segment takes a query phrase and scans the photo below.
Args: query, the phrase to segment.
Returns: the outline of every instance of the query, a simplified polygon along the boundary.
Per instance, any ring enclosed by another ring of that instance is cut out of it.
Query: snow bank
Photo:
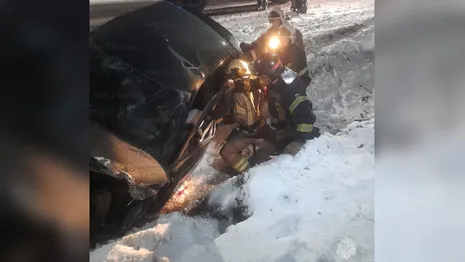
[[[373,261],[374,167],[373,147],[374,143],[374,120],[351,124],[338,135],[324,134],[318,139],[308,142],[303,150],[294,158],[288,155],[283,155],[251,170],[244,177],[245,183],[238,189],[235,185],[233,179],[214,192],[214,203],[222,203],[230,207],[236,197],[247,207],[250,217],[244,221],[228,227],[225,233],[220,234],[218,222],[214,220],[185,217],[175,212],[160,219],[157,225],[149,224],[142,230],[100,248],[91,253],[91,261],[163,261],[158,259],[165,257],[165,261],[179,262],[210,261],[214,262],[266,261]]]
[[[139,262],[176,261],[221,261],[220,256],[212,244],[210,249],[208,244],[213,243],[214,238],[219,235],[216,221],[184,217],[178,213],[172,213],[161,217],[157,222],[147,224],[137,232],[126,236],[118,240],[103,246],[90,253],[90,261],[125,262],[123,261]],[[202,256],[211,257],[211,260],[206,260],[201,258]],[[199,257],[197,260],[193,257]]]
[[[319,139],[308,142],[305,149],[294,158],[288,155],[283,155],[250,171],[247,175],[245,187],[238,193],[253,215],[245,221],[228,228],[226,233],[218,237],[215,241],[216,246],[220,249],[225,261],[336,261],[342,257],[348,258],[353,256],[353,261],[373,261],[373,226],[374,172],[373,141],[374,127],[372,121],[361,124],[356,123],[349,126],[341,136],[325,135]]]

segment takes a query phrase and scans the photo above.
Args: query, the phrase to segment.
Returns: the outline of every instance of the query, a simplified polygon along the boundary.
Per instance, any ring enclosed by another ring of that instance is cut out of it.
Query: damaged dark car
[[[185,9],[167,1],[158,1],[151,5],[116,18],[95,29],[90,36],[90,110],[91,132],[90,136],[91,220],[91,246],[122,235],[131,229],[155,219],[158,212],[171,195],[174,187],[196,167],[216,132],[218,119],[227,114],[227,108],[219,103],[224,93],[224,83],[223,67],[239,53],[239,45],[230,32],[210,18],[195,10]]]

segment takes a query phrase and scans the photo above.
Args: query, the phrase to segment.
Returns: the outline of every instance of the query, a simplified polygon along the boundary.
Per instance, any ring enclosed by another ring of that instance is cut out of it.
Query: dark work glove
[[[222,121],[221,123],[225,125],[233,124],[235,123],[233,117],[231,115],[227,115],[225,116],[224,116]]]
[[[246,52],[250,51],[251,45],[243,42],[241,44],[240,42],[240,47],[242,51],[242,52]]]

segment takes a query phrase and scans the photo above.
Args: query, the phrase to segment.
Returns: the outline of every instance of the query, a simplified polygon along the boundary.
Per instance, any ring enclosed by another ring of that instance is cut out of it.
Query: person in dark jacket
[[[228,166],[234,170],[232,173],[237,174],[242,173],[252,166],[267,160],[272,151],[272,146],[265,147],[260,149],[251,157],[244,156],[243,152],[246,148],[255,143],[258,139],[270,137],[268,140],[272,141],[271,129],[267,128],[266,124],[262,116],[260,105],[262,101],[262,93],[260,79],[250,75],[247,63],[241,59],[235,59],[226,66],[225,72],[228,77],[226,84],[229,87],[224,100],[229,101],[230,113],[235,127],[220,150],[220,155]]]
[[[240,44],[240,47],[244,53],[244,59],[251,62],[261,55],[268,51],[268,45],[270,41],[273,37],[276,37],[280,28],[288,28],[293,34],[294,38],[294,42],[304,50],[305,50],[304,46],[302,33],[298,30],[293,27],[287,20],[283,10],[276,6],[272,7],[268,13],[268,20],[271,26],[254,41],[250,44],[244,43],[244,42]]]
[[[279,40],[279,46],[276,51],[279,56],[282,63],[287,67],[296,72],[298,77],[299,77],[306,87],[310,85],[312,79],[311,79],[308,68],[307,63],[307,59],[305,50],[300,44],[295,41],[295,34],[290,29],[286,27],[282,27],[278,29],[277,37]]]
[[[278,54],[283,64],[297,73],[299,78],[303,81],[306,86],[310,85],[311,79],[307,64],[307,59],[301,32],[285,21],[284,17],[284,13],[280,8],[276,7],[269,13],[269,20],[272,25],[268,30],[255,41],[249,45],[242,43],[242,49],[244,52],[243,58],[248,61],[253,61],[259,56],[267,52],[274,52]],[[272,41],[276,41],[274,47]]]
[[[267,5],[267,0],[257,0],[257,11],[261,11],[266,9]]]
[[[318,127],[313,126],[317,118],[312,111],[312,104],[306,93],[306,87],[297,76],[297,73],[286,67],[282,64],[278,55],[274,53],[267,53],[255,60],[251,68],[254,75],[258,76],[263,84],[267,86],[268,100],[268,108],[270,113],[276,120],[273,124],[276,129],[276,133],[275,144],[278,150],[282,149],[283,153],[294,155],[299,151],[306,141],[320,136],[320,132]]]
[[[291,11],[293,11],[297,13],[305,14],[307,11],[307,0],[291,0],[291,8],[290,6]]]

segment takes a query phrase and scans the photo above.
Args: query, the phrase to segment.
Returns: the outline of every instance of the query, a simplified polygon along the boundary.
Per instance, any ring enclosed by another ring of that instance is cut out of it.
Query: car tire
[[[181,5],[187,7],[195,9],[198,11],[203,11],[208,4],[209,2],[209,0],[181,0]],[[194,2],[193,4],[191,3]]]
[[[203,11],[208,4],[209,2],[209,0],[198,0],[202,2],[203,3],[196,8],[200,11]]]

